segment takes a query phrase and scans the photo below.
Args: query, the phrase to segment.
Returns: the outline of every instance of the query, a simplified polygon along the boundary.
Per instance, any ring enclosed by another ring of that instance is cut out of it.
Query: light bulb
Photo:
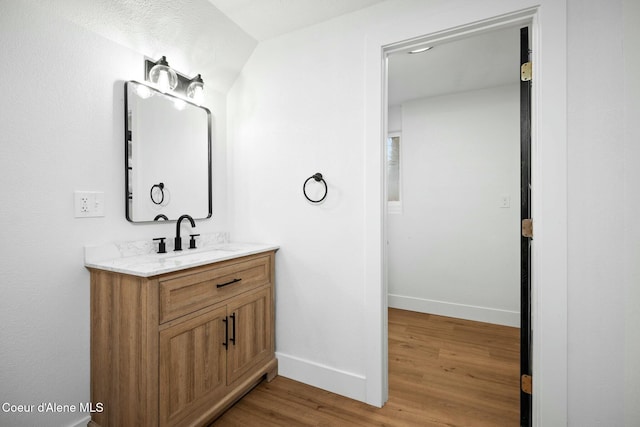
[[[163,56],[151,69],[149,72],[149,80],[156,85],[162,91],[166,92],[175,89],[178,83],[178,78],[176,72],[169,67],[166,57]]]
[[[201,104],[203,100],[203,93],[204,87],[203,81],[200,74],[193,78],[191,82],[187,88],[186,95],[190,98],[197,104]]]

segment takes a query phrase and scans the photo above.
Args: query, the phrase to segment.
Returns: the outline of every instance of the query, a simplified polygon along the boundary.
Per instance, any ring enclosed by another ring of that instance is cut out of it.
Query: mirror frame
[[[130,202],[132,197],[129,187],[130,183],[129,144],[131,140],[131,135],[129,119],[129,106],[128,93],[129,85],[133,84],[147,87],[151,90],[168,98],[178,100],[201,109],[205,111],[207,115],[207,162],[208,171],[207,176],[208,184],[207,182],[208,213],[206,217],[193,217],[198,220],[212,218],[212,206],[213,202],[212,193],[212,115],[209,109],[178,96],[168,93],[163,92],[150,85],[133,80],[124,82],[124,160],[125,182],[124,194],[125,198],[125,216],[128,221],[136,224],[143,223],[156,223],[160,220],[148,219],[150,220],[136,220],[132,219],[131,214]],[[178,218],[163,219],[163,222],[175,222]]]

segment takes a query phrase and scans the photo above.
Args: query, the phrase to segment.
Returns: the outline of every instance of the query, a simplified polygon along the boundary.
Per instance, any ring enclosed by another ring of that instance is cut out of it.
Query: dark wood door
[[[532,372],[531,367],[532,336],[531,331],[531,277],[530,273],[531,261],[531,238],[525,235],[530,233],[521,231],[521,349],[520,353],[521,363],[521,426],[530,427],[532,423],[531,392],[530,381]],[[520,61],[521,65],[520,98],[521,163],[521,221],[528,221],[531,217],[531,78],[527,70],[530,66],[529,31],[527,27],[521,29]]]

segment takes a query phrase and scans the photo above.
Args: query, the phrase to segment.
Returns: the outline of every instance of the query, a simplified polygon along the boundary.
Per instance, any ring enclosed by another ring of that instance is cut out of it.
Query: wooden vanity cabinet
[[[104,412],[92,414],[91,426],[196,426],[208,424],[266,376],[269,382],[278,373],[274,350],[274,310],[273,306],[274,252],[270,251],[154,277],[144,278],[95,269],[91,269],[91,401],[103,403]]]

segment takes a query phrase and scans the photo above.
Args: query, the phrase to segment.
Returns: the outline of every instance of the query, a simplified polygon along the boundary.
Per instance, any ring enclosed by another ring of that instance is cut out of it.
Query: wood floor
[[[278,376],[270,383],[263,382],[214,422],[210,427],[239,426],[245,427],[260,426],[458,426],[519,426],[519,329],[394,309],[389,309],[389,399],[383,408],[378,408]]]

